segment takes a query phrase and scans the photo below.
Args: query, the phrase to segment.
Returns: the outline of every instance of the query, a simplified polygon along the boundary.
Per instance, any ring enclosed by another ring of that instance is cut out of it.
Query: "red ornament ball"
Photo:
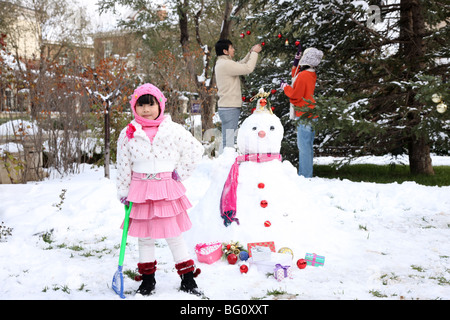
[[[267,45],[266,44],[264,41],[260,44],[263,46]]]
[[[306,268],[307,264],[306,260],[304,259],[300,259],[297,261],[297,265],[299,269],[303,269]]]
[[[240,272],[243,273],[247,273],[248,271],[248,266],[244,264],[240,266]]]
[[[245,33],[248,35],[252,34],[251,33],[251,31],[249,30]]]
[[[227,256],[228,263],[234,265],[237,261],[238,259],[236,255],[232,253]]]
[[[262,200],[260,203],[260,204],[262,208],[266,208],[268,206],[268,202],[266,200]]]
[[[278,39],[279,37],[281,40],[282,36],[280,32],[278,35]]]
[[[275,94],[277,91],[274,89],[272,89],[271,92],[271,94]]]
[[[263,98],[263,99],[260,100],[260,105],[262,106],[266,106],[267,104],[267,100]]]
[[[265,188],[265,184],[263,183],[259,183],[258,186],[259,189],[264,189]]]
[[[243,34],[242,32],[240,35],[241,38],[244,38],[245,36],[244,32]]]
[[[271,222],[269,221],[265,221],[264,224],[265,227],[270,227],[271,226]]]
[[[295,46],[299,46],[300,42],[300,41],[297,40],[295,43]]]
[[[246,101],[246,97],[244,95],[242,98],[243,103],[244,102]]]

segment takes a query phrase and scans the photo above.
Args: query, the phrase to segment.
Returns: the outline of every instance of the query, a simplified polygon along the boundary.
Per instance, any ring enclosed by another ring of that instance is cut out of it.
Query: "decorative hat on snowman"
[[[279,118],[274,114],[268,104],[267,97],[271,94],[265,92],[262,87],[258,94],[251,99],[251,101],[257,99],[257,105],[252,114],[243,122],[238,131],[237,140],[238,150],[242,155],[238,156],[232,166],[224,186],[222,193],[220,208],[221,216],[224,220],[224,225],[229,226],[233,221],[239,223],[236,213],[237,191],[239,172],[239,164],[246,161],[259,162],[265,162],[275,160],[281,161],[282,159],[280,152],[282,139],[284,134],[284,129]]]

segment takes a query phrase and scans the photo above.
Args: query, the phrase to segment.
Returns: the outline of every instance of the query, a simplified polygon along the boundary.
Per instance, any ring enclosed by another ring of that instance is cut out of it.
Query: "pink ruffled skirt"
[[[168,238],[176,237],[191,228],[192,224],[186,211],[192,206],[185,194],[186,190],[182,183],[173,179],[171,172],[157,173],[156,176],[133,172],[127,200],[134,203],[131,209],[128,235],[141,238],[148,237],[155,239]]]

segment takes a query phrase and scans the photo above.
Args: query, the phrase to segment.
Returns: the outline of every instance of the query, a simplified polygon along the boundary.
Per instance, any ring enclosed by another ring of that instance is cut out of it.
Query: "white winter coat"
[[[188,131],[182,126],[172,121],[170,116],[166,116],[160,125],[152,143],[143,130],[141,125],[134,120],[130,123],[137,129],[134,133],[133,138],[129,139],[126,134],[128,126],[121,131],[118,141],[117,150],[117,194],[119,199],[127,196],[131,180],[132,172],[152,174],[163,172],[172,172],[176,170],[182,181],[189,177],[202,157],[204,149],[200,142]]]

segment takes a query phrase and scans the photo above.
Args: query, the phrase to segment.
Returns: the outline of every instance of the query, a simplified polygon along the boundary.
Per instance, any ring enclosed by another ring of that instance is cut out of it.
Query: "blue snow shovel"
[[[123,300],[125,297],[123,293],[124,289],[123,268],[123,264],[125,252],[129,222],[129,216],[132,208],[132,204],[130,201],[129,205],[125,205],[125,215],[123,227],[122,241],[121,242],[118,269],[115,273],[112,282],[112,288]]]

